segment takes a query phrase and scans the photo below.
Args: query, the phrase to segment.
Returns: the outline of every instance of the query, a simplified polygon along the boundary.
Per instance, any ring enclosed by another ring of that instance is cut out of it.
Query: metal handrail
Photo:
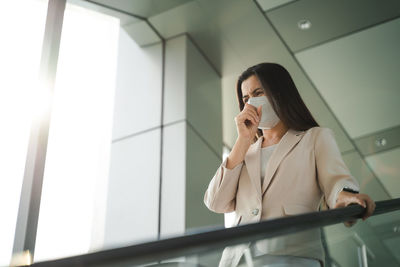
[[[141,264],[190,255],[204,253],[227,246],[254,241],[255,239],[270,238],[334,224],[361,218],[365,212],[365,208],[357,204],[346,207],[323,211],[307,213],[299,215],[279,218],[253,223],[246,224],[230,228],[216,227],[211,227],[203,228],[188,232],[182,236],[163,239],[130,246],[94,252],[82,255],[53,260],[34,263],[32,266],[42,267],[51,266],[110,266],[124,264]],[[400,198],[396,199],[375,202],[376,207],[372,216],[400,210]]]

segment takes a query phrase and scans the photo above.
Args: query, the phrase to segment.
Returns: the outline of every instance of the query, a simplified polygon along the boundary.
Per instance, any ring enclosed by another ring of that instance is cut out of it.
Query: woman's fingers
[[[363,199],[364,197],[366,204],[367,202],[367,210],[363,217],[363,220],[365,220],[372,215],[375,209],[376,205],[374,201],[367,195],[363,195]]]
[[[262,106],[260,106],[257,108],[257,112],[260,119],[261,118],[262,112]]]
[[[341,191],[338,196],[338,198],[335,207],[345,207],[351,204],[356,204],[360,205],[366,209],[363,215],[362,219],[365,220],[372,215],[375,209],[376,205],[375,203],[368,195],[364,194],[355,194],[343,191]]]
[[[356,203],[360,205],[365,208],[366,208],[366,204],[364,200],[360,199],[359,195],[355,195],[352,201],[355,201],[350,203]]]
[[[252,113],[247,111],[248,112],[243,113],[246,115],[247,115],[247,116],[252,118],[255,125],[258,125],[258,117]]]
[[[353,201],[362,206],[365,208],[366,208],[366,210],[364,214],[362,219],[365,220],[372,215],[375,209],[376,205],[375,203],[368,195],[364,194],[355,194],[354,197]]]
[[[243,123],[247,120],[251,121],[254,124],[256,124],[256,118],[249,113],[245,111],[243,111],[237,115],[235,119],[239,124]]]
[[[253,106],[247,103],[246,104],[244,110],[244,112],[249,112],[255,116],[257,119],[258,115],[256,107]]]
[[[258,123],[256,117],[252,114],[247,112],[243,112],[240,116],[244,122],[246,119],[251,121],[252,123],[257,125]]]
[[[245,118],[251,120],[250,118],[252,118],[253,123],[256,125],[258,125],[259,119],[254,107],[246,103],[248,106],[245,107],[242,112],[243,116],[245,116]]]

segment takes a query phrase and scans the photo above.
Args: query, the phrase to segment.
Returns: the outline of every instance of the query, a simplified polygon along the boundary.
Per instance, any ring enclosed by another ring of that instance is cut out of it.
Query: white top
[[[262,148],[261,147],[260,160],[261,167],[260,165],[261,175],[261,184],[262,186],[265,175],[266,168],[268,161],[272,154],[277,144],[276,144]]]

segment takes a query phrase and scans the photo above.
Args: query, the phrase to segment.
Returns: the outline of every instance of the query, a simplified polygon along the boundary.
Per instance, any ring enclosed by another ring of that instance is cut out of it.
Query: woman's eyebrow
[[[258,90],[263,88],[258,88],[254,89],[251,93],[253,93]],[[248,97],[248,95],[244,95],[242,98]]]

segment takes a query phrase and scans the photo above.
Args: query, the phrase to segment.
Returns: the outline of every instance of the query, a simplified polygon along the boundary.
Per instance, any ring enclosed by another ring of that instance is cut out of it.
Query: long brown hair
[[[237,82],[237,95],[240,111],[242,111],[245,105],[242,98],[241,83],[254,74],[259,80],[265,93],[278,117],[288,128],[300,131],[303,131],[319,125],[318,124],[304,103],[288,71],[281,65],[274,63],[260,63],[249,68],[240,75]],[[262,130],[258,128],[255,140],[256,140],[263,135]]]

